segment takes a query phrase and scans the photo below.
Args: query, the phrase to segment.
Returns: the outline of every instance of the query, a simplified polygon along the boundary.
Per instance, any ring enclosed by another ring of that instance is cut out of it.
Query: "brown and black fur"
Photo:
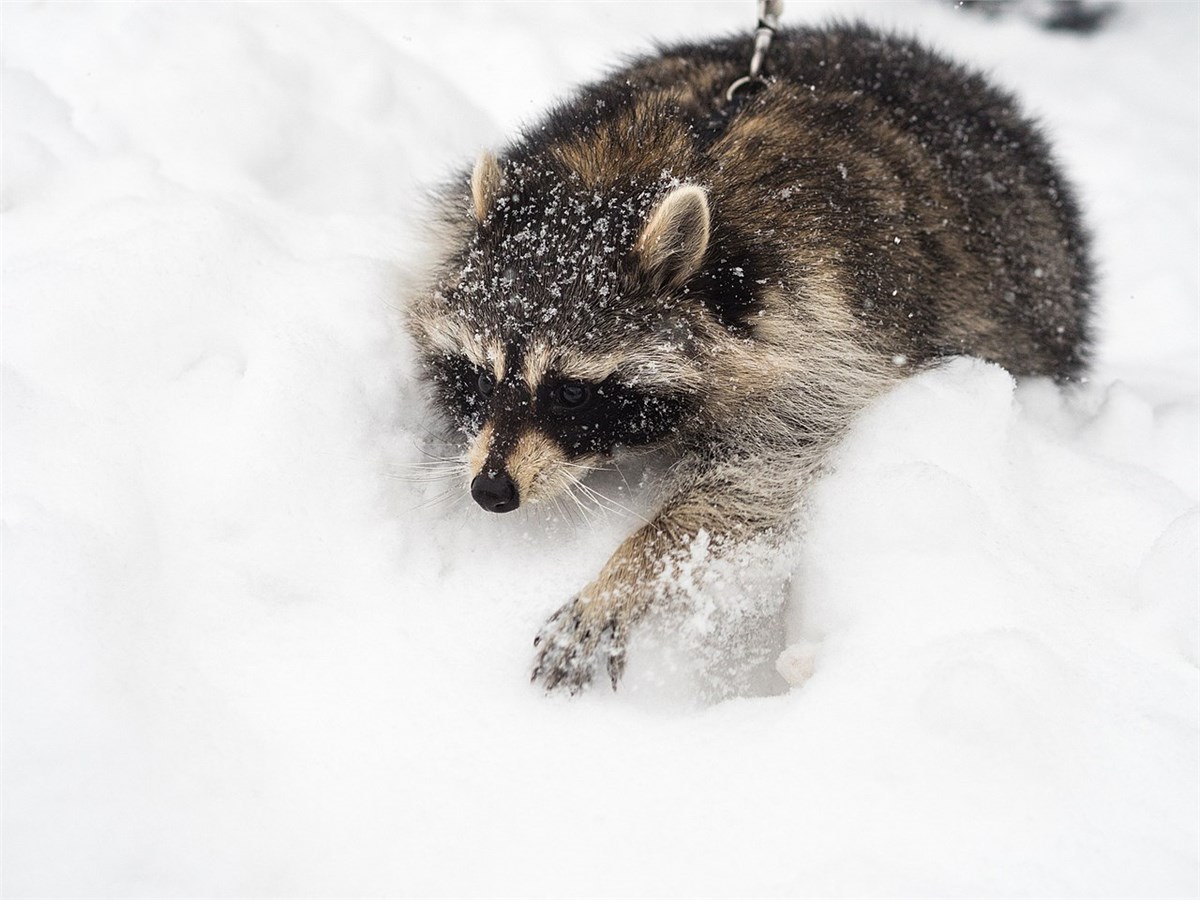
[[[443,200],[447,242],[431,288],[409,303],[408,321],[442,410],[468,439],[468,474],[480,504],[500,512],[569,490],[579,475],[627,447],[658,446],[673,454],[670,491],[657,515],[624,542],[598,576],[552,618],[540,637],[534,678],[576,691],[603,665],[616,686],[629,626],[671,590],[669,569],[700,533],[719,548],[784,523],[802,485],[862,406],[912,369],[958,353],[983,357],[1019,374],[1078,379],[1087,367],[1091,274],[1079,212],[1039,133],[1005,93],[917,44],[857,26],[781,31],[771,47],[765,87],[725,100],[725,89],[744,72],[752,48],[749,37],[671,47],[579,92],[496,157],[488,155]]]

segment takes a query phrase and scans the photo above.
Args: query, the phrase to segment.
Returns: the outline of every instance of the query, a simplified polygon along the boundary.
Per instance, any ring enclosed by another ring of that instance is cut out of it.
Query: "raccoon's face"
[[[426,361],[447,416],[469,437],[468,465],[471,495],[486,510],[507,513],[522,504],[556,496],[620,448],[652,445],[670,438],[689,402],[688,394],[662,385],[640,384],[615,369],[607,373],[593,365],[575,366],[537,344],[533,348],[516,346],[484,357],[452,352]]]
[[[651,209],[633,211],[625,228],[608,215],[603,235],[593,227],[582,244],[577,237],[582,226],[562,209],[542,201],[532,213],[560,228],[551,237],[514,213],[505,218],[490,215],[500,183],[493,159],[483,158],[472,181],[479,228],[436,292],[409,312],[409,325],[422,351],[426,374],[446,419],[468,438],[468,474],[471,496],[488,511],[504,512],[561,494],[620,448],[654,446],[671,440],[694,409],[702,381],[696,357],[697,320],[687,304],[672,301],[673,291],[697,268],[708,240],[708,211],[704,191],[692,185],[677,187]]]

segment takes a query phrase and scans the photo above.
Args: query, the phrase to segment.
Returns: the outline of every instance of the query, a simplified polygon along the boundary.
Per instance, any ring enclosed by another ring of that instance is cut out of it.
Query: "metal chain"
[[[782,13],[783,5],[782,0],[758,0],[758,21],[755,32],[753,53],[750,62],[748,74],[734,81],[726,91],[726,100],[731,101],[737,90],[752,84],[762,85],[766,80],[762,73],[764,61],[774,35],[779,26],[779,19]]]

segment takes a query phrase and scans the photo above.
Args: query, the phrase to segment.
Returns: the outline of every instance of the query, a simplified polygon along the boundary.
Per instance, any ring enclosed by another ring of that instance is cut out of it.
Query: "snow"
[[[1198,622],[1200,528],[1199,11],[1191,3],[1126,3],[1108,29],[1089,39],[1039,31],[1018,15],[989,22],[944,4],[787,4],[784,22],[858,16],[918,34],[1012,87],[1044,122],[1089,214],[1103,275],[1098,363],[1088,385],[1065,391],[967,359],[912,377],[864,414],[809,497],[799,535],[766,573],[732,572],[710,603],[638,636],[621,692],[549,699],[528,683],[532,635],[591,576],[637,519],[619,509],[573,522],[539,516],[489,517],[450,485],[409,478],[430,442],[395,311],[418,266],[423,186],[502,140],[565,90],[652,42],[749,28],[751,3],[651,4],[5,4],[3,8],[3,895],[15,897],[552,896],[1196,896],[1200,836]],[[648,502],[635,470],[599,486],[625,507]]]

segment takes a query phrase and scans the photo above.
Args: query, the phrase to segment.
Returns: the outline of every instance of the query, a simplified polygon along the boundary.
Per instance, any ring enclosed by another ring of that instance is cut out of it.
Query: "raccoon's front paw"
[[[626,629],[621,617],[613,610],[598,602],[575,598],[552,616],[535,639],[534,644],[538,651],[531,681],[543,681],[547,691],[565,687],[573,696],[589,684],[598,668],[602,667],[606,670],[614,691],[624,668]]]

